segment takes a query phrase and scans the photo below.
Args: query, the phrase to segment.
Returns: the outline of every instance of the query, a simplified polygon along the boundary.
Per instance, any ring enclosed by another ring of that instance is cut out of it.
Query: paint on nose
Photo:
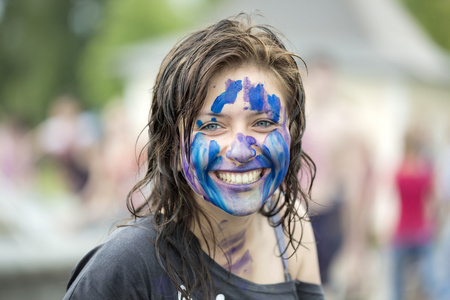
[[[250,136],[245,136],[241,133],[237,133],[237,139],[232,143],[231,148],[226,154],[226,157],[239,163],[245,163],[253,159],[256,155],[256,151],[250,146],[256,144],[256,139]]]

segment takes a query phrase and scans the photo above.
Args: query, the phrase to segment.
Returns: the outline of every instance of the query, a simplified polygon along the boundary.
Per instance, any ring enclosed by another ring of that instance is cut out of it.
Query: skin
[[[215,261],[236,275],[259,284],[270,284],[284,281],[283,265],[280,258],[274,229],[270,225],[267,218],[257,212],[276,191],[284,178],[288,167],[290,139],[286,109],[286,101],[279,85],[270,74],[252,66],[246,66],[241,68],[224,71],[211,78],[206,99],[200,113],[195,121],[190,148],[191,152],[190,163],[188,163],[186,157],[182,157],[183,171],[194,193],[194,199],[202,208],[213,225],[216,240],[211,239],[209,244],[215,247],[212,254]],[[301,258],[295,255],[289,261],[289,267],[292,278],[314,283],[320,283],[314,244],[308,244],[310,251],[303,253]],[[254,183],[230,184],[219,179],[221,173],[261,172]],[[198,225],[191,229],[198,238],[204,251],[208,248]],[[309,223],[303,225],[307,237],[310,227]],[[307,269],[307,273],[300,272]]]

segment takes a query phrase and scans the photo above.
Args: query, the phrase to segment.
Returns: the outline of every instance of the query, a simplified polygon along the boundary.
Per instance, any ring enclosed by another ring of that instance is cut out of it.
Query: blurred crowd
[[[306,83],[308,101],[307,114],[307,128],[304,138],[304,149],[315,161],[317,169],[310,212],[316,236],[322,280],[329,300],[371,299],[450,299],[450,221],[447,217],[450,211],[450,125],[446,134],[445,147],[434,149],[427,128],[412,123],[403,134],[400,159],[388,167],[377,162],[374,141],[361,125],[364,121],[358,112],[358,103],[339,94],[333,72],[325,64],[312,67]],[[78,233],[93,227],[112,223],[127,216],[125,201],[128,192],[137,180],[138,172],[137,154],[142,146],[121,101],[112,102],[100,112],[83,111],[77,99],[66,94],[55,99],[46,120],[34,128],[28,128],[11,116],[0,120],[0,244],[9,242],[21,246],[28,245],[30,239],[42,239],[44,233],[54,232],[69,239]],[[378,204],[380,189],[392,190],[392,195],[385,206]]]
[[[410,118],[401,133],[398,142],[400,150],[394,161],[384,162],[377,158],[378,144],[375,131],[371,132],[364,124],[371,122],[364,115],[360,103],[340,90],[334,69],[326,62],[319,62],[311,66],[305,85],[308,99],[307,116],[307,128],[304,138],[304,149],[316,163],[317,172],[312,191],[313,202],[310,206],[310,214],[316,237],[321,275],[327,298],[333,300],[371,299],[450,300],[450,221],[448,217],[450,210],[450,123],[446,124],[445,136],[438,148],[432,138],[434,125],[420,123],[420,119]],[[377,115],[379,122],[384,121],[383,116]],[[385,132],[386,141],[388,135],[394,132]]]
[[[91,227],[105,224],[124,216],[126,211],[125,200],[127,193],[135,182],[138,166],[136,160],[137,135],[131,130],[130,122],[120,102],[112,102],[99,113],[82,110],[78,100],[66,94],[55,99],[46,119],[34,128],[29,128],[12,117],[6,117],[0,121],[0,194],[0,223],[2,230],[0,234],[2,239],[17,240],[20,235],[33,234],[29,231],[39,232],[42,239],[46,234],[40,227],[46,225],[46,229],[69,235]]]

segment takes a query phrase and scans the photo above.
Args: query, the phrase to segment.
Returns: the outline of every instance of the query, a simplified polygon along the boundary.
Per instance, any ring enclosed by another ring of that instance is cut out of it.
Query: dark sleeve
[[[115,299],[155,299],[161,297],[152,297],[153,285],[157,284],[158,293],[162,294],[173,293],[174,291],[170,284],[166,279],[163,271],[156,260],[154,248],[150,237],[146,234],[149,230],[134,227],[134,228],[120,228],[102,244],[93,249],[77,264],[72,272],[64,300]]]

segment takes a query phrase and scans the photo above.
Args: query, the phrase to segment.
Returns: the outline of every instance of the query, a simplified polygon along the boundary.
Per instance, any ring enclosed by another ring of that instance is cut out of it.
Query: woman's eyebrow
[[[255,111],[251,111],[250,116],[251,117],[262,115],[266,115],[279,117],[280,115],[276,111],[268,109],[269,110]],[[202,113],[200,113],[199,117],[207,116],[224,118],[231,119],[232,117],[231,115],[222,113],[206,112]]]
[[[230,119],[231,117],[230,115],[221,113],[207,112],[200,114],[200,116],[206,116],[217,117]]]
[[[252,118],[253,116],[266,115],[270,117],[275,119],[279,119],[280,116],[278,112],[274,110],[266,109],[268,110],[256,111],[252,112],[251,114]]]

